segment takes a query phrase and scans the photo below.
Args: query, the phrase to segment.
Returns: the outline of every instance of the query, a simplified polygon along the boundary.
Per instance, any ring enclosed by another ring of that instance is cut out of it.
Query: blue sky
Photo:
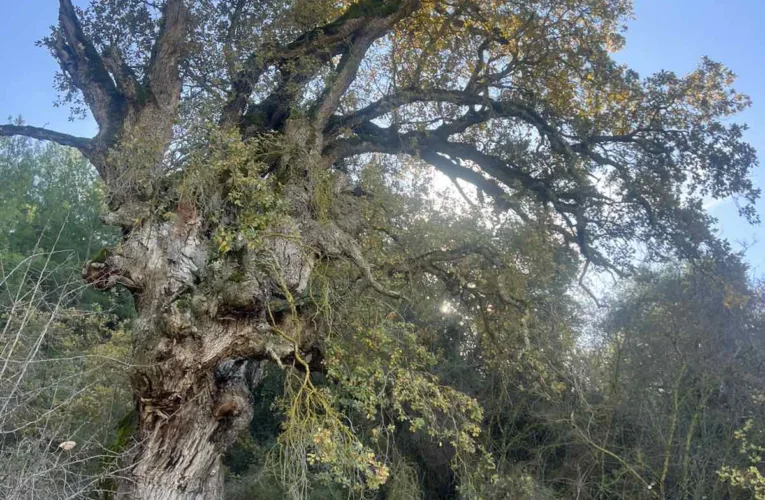
[[[760,158],[765,160],[765,70],[765,30],[761,29],[765,15],[765,0],[635,0],[636,19],[629,23],[626,49],[617,55],[617,59],[628,64],[644,76],[664,68],[679,73],[691,71],[704,54],[725,63],[739,76],[736,88],[752,97],[754,105],[738,119],[749,124],[748,139],[760,153]],[[52,107],[56,96],[51,83],[56,64],[46,50],[34,46],[35,41],[46,34],[49,26],[56,22],[57,0],[4,0],[0,20],[0,66],[3,70],[3,77],[0,81],[0,118],[22,114],[28,123],[78,135],[91,135],[96,132],[92,120],[69,122],[67,109]],[[738,249],[742,241],[750,245],[746,256],[756,274],[765,276],[765,229],[761,226],[751,226],[738,217],[735,203],[730,199],[710,207],[710,212],[718,218],[721,231]],[[756,183],[765,190],[765,166],[754,173]],[[765,221],[765,201],[760,201],[757,206]],[[77,4],[83,5],[86,0],[75,0]]]
[[[739,76],[735,87],[752,98],[753,106],[737,117],[736,121],[747,123],[750,127],[746,138],[758,151],[762,166],[754,172],[755,183],[765,191],[765,82],[765,30],[761,27],[765,15],[765,0],[634,0],[636,19],[628,27],[626,48],[616,56],[618,60],[628,64],[643,76],[664,69],[672,70],[679,74],[692,71],[703,55],[724,63]],[[718,219],[722,234],[733,243],[734,248],[741,248],[740,241],[750,245],[746,255],[756,275],[765,276],[765,225],[751,226],[739,217],[734,200],[727,200],[710,207],[710,213]],[[757,206],[765,222],[765,200],[760,200]]]

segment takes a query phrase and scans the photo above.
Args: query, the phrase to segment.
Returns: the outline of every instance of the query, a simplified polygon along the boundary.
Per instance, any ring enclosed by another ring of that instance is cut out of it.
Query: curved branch
[[[23,125],[0,125],[0,136],[22,136],[40,140],[44,140],[71,147],[78,149],[86,155],[90,152],[92,142],[91,139],[75,136],[43,128]]]
[[[380,117],[404,105],[422,102],[447,102],[460,105],[469,105],[485,103],[486,99],[478,95],[466,92],[444,89],[431,89],[407,88],[385,97],[373,103],[350,114],[342,116],[335,116],[329,123],[327,134],[332,135],[343,129],[352,129],[365,123]]]
[[[385,97],[349,115],[336,117],[330,123],[328,134],[333,135],[343,129],[352,129],[372,120],[380,117],[404,105],[421,102],[444,102],[462,106],[484,105],[485,109],[481,112],[471,111],[452,122],[446,124],[434,132],[446,136],[461,132],[473,125],[484,122],[493,117],[508,118],[516,118],[536,128],[541,135],[547,138],[553,151],[572,157],[575,152],[561,133],[551,126],[533,106],[514,100],[497,100],[468,91],[443,89],[413,89],[409,88]],[[599,138],[605,142],[607,138]]]
[[[340,60],[334,79],[324,90],[317,104],[315,114],[314,122],[316,130],[322,130],[337,107],[342,97],[355,78],[360,64],[367,52],[376,38],[371,36],[362,36],[352,42]]]
[[[453,175],[469,182],[481,182],[481,178],[486,179],[478,173],[462,167],[444,157],[469,161],[479,166],[486,173],[511,188],[521,186],[537,195],[541,202],[557,205],[561,208],[568,208],[544,180],[534,177],[521,169],[496,156],[484,153],[471,144],[448,141],[446,137],[432,133],[413,131],[399,134],[393,129],[380,127],[370,122],[356,128],[357,138],[336,140],[324,152],[334,161],[339,158],[374,152],[392,154],[402,153],[421,157],[449,175]],[[487,186],[489,194],[501,196],[500,192]]]
[[[373,17],[368,23],[364,24],[361,30],[353,36],[341,59],[333,82],[326,87],[318,104],[315,120],[316,130],[323,130],[328,121],[337,108],[342,97],[355,79],[359,67],[367,52],[374,42],[385,35],[396,23],[413,12],[419,5],[419,0],[405,0],[391,3],[392,12],[383,17]]]
[[[520,207],[515,207],[509,200],[508,193],[494,180],[486,177],[479,172],[460,165],[448,158],[431,150],[427,150],[420,153],[420,157],[438,170],[452,179],[460,179],[473,185],[491,197],[494,201],[498,209],[512,209],[518,213]],[[519,215],[526,216],[522,211]]]
[[[399,133],[391,128],[384,128],[368,122],[355,128],[356,137],[332,141],[324,151],[325,158],[331,163],[341,158],[367,153],[404,154],[421,158],[449,177],[456,177],[471,183],[492,197],[500,210],[510,209],[524,220],[529,220],[528,215],[517,203],[513,203],[508,193],[501,185],[514,190],[521,190],[533,196],[542,205],[552,206],[572,231],[568,231],[553,224],[552,229],[561,235],[567,243],[578,246],[586,259],[601,267],[614,268],[587,240],[585,226],[586,220],[582,219],[583,196],[590,194],[590,186],[585,185],[568,191],[562,191],[553,187],[549,180],[533,176],[523,169],[497,156],[485,153],[472,144],[450,141],[436,131]],[[462,166],[460,162],[469,162],[479,167],[489,178],[476,171]],[[577,219],[575,224],[572,217]]]

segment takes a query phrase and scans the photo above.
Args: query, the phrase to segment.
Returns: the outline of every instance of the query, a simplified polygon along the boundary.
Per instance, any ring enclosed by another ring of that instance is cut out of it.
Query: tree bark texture
[[[316,257],[304,248],[322,249],[324,254],[342,255],[344,245],[354,246],[334,223],[320,224],[309,217],[305,190],[295,187],[291,214],[283,214],[299,232],[270,238],[256,257],[244,245],[225,255],[210,255],[211,242],[202,233],[202,222],[178,209],[173,222],[154,222],[152,217],[129,233],[119,247],[105,252],[102,258],[87,263],[84,269],[85,278],[99,289],[121,284],[133,290],[138,316],[133,328],[135,369],[132,378],[139,418],[138,445],[133,464],[120,488],[120,498],[161,499],[221,498],[220,456],[251,420],[251,389],[261,373],[252,364],[268,360],[282,360],[312,342],[308,329],[295,327],[294,318],[272,305],[286,302],[285,296],[297,296],[305,290]]]

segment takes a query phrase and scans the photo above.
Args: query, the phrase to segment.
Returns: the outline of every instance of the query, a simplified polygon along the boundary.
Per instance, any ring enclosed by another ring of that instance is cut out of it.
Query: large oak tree
[[[383,246],[401,245],[393,218],[385,227],[372,222],[362,207],[375,195],[356,185],[358,166],[375,160],[393,173],[403,162],[432,167],[451,179],[475,186],[475,199],[512,220],[545,228],[553,241],[577,249],[587,264],[626,273],[635,258],[693,257],[725,250],[710,229],[700,198],[742,196],[744,216],[757,218],[750,206],[758,194],[748,177],[757,157],[741,136],[745,128],[725,120],[749,104],[746,97],[732,90],[733,75],[724,66],[706,59],[686,77],[664,71],[644,79],[609,56],[622,45],[622,24],[631,11],[629,0],[390,0],[273,2],[250,0],[99,0],[83,11],[60,0],[59,23],[42,42],[59,62],[58,87],[76,114],[91,113],[100,130],[94,138],[84,138],[26,125],[1,125],[0,135],[22,135],[75,147],[94,165],[110,194],[106,221],[122,228],[122,242],[86,262],[83,277],[97,289],[125,286],[135,297],[133,389],[138,413],[137,452],[118,493],[124,498],[215,499],[222,495],[221,455],[252,417],[251,388],[263,377],[263,364],[293,365],[301,373],[327,369],[322,348],[327,331],[317,319],[316,301],[307,300],[317,269],[331,262],[351,262],[359,282],[389,302],[407,301],[400,289],[408,274],[417,271],[444,282],[458,297],[474,293],[441,266],[475,254],[498,266],[495,251],[480,245],[445,245],[409,258],[406,269],[379,265],[363,251],[362,238],[384,231]],[[493,304],[515,303],[497,279]]]

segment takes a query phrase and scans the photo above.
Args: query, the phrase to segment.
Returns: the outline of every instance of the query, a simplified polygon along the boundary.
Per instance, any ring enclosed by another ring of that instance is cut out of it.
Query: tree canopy
[[[353,162],[369,153],[405,156],[429,163],[450,177],[466,181],[521,219],[538,218],[541,210],[556,214],[552,229],[597,264],[626,264],[638,241],[652,257],[677,251],[692,256],[700,247],[714,246],[699,197],[740,195],[749,202],[741,211],[755,219],[751,204],[758,195],[747,174],[756,162],[754,150],[742,140],[743,127],[725,120],[748,105],[747,97],[732,90],[733,74],[720,64],[704,58],[696,70],[682,77],[666,70],[644,79],[609,56],[623,44],[623,24],[631,12],[630,2],[621,0],[489,2],[382,2],[378,0],[350,4],[327,2],[274,4],[242,1],[166,2],[122,1],[93,3],[79,18],[70,3],[62,4],[60,24],[43,42],[63,66],[57,80],[64,100],[79,114],[90,108],[101,128],[97,137],[89,140],[61,136],[50,131],[4,128],[4,133],[32,133],[83,149],[107,180],[124,176],[104,158],[147,107],[156,107],[148,121],[173,120],[167,124],[145,124],[166,137],[175,123],[176,156],[166,159],[168,170],[184,166],[184,151],[194,147],[207,124],[238,127],[244,139],[286,129],[289,116],[310,123],[318,162],[330,167]],[[144,184],[139,190],[158,189]]]

